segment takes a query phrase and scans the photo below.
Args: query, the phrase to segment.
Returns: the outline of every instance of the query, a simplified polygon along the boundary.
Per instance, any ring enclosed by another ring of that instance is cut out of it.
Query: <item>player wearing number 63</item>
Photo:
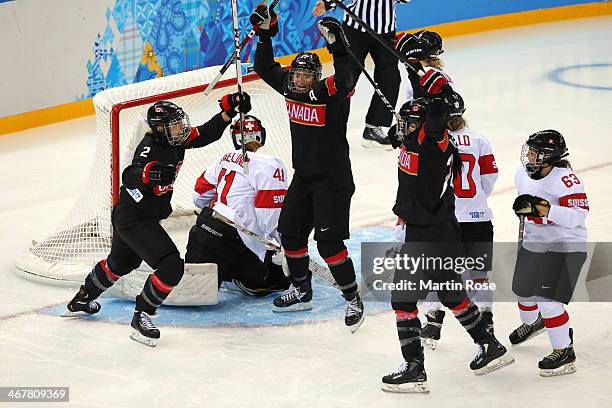
[[[112,211],[113,236],[110,253],[107,258],[98,262],[87,276],[79,291],[67,306],[66,316],[98,313],[101,305],[95,300],[120,278],[140,266],[143,260],[156,271],[148,277],[140,294],[136,296],[136,306],[131,325],[133,329],[131,338],[150,346],[155,346],[161,334],[148,317],[154,314],[182,278],[184,271],[184,262],[174,243],[159,222],[172,214],[171,199],[174,183],[183,161],[186,149],[203,147],[220,139],[224,130],[239,110],[246,113],[251,109],[249,95],[236,93],[223,96],[220,102],[221,111],[201,126],[191,127],[187,114],[172,102],[158,101],[147,110],[147,123],[150,128],[134,151],[132,162],[123,172],[119,199]]]
[[[282,258],[274,256],[274,252],[267,250],[264,244],[238,231],[233,227],[213,217],[213,210],[226,205],[233,214],[232,220],[263,237],[281,242],[277,229],[278,220],[287,189],[287,173],[284,163],[278,158],[266,155],[259,151],[266,143],[266,130],[258,118],[247,114],[244,118],[245,147],[249,153],[249,171],[246,175],[243,168],[244,157],[241,152],[241,121],[237,120],[232,127],[232,139],[237,150],[223,155],[214,160],[196,181],[194,196],[194,204],[201,210],[195,225],[191,228],[185,259],[186,263],[217,263],[219,285],[224,281],[233,282],[246,293],[252,295],[267,295],[273,292],[286,290],[290,284],[282,269]]]
[[[576,359],[573,348],[573,332],[564,304],[569,304],[582,267],[586,259],[586,241],[587,237],[586,222],[589,206],[583,183],[576,175],[567,159],[568,152],[564,137],[556,130],[544,130],[530,135],[523,147],[521,157],[522,165],[516,170],[515,183],[518,195],[513,205],[513,209],[518,217],[526,217],[523,239],[516,262],[513,280],[513,291],[517,295],[520,317],[523,324],[510,334],[510,341],[514,344],[519,344],[547,330],[553,351],[539,362],[540,373],[543,377],[574,373],[576,369],[574,363]]]

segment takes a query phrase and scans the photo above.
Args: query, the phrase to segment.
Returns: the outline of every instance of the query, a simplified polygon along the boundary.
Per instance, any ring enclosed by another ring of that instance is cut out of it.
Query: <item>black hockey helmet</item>
[[[462,116],[465,111],[465,106],[464,101],[460,94],[454,91],[452,93],[444,98],[445,102],[449,108],[448,113],[450,117]]]
[[[538,173],[541,169],[543,164],[554,165],[569,155],[564,138],[558,131],[550,129],[537,132],[529,136],[522,149],[521,156],[521,161],[527,173],[532,177]]]
[[[436,58],[445,51],[442,49],[443,43],[441,36],[437,33],[432,31],[425,30],[421,30],[414,34],[414,35],[421,43],[423,47],[423,51],[425,58]]]
[[[300,52],[293,60],[289,71],[288,82],[288,87],[290,92],[299,93],[304,93],[310,91],[310,89],[295,83],[295,75],[299,73],[308,73],[312,75],[313,80],[312,85],[321,79],[322,73],[322,65],[317,54],[310,52]]]
[[[252,115],[244,115],[244,136],[245,144],[254,141],[260,142],[260,146],[265,146],[266,136],[266,130],[259,119]],[[241,136],[242,122],[238,118],[231,126],[232,141],[236,149],[241,149],[242,145],[241,140]]]
[[[158,101],[150,107],[147,112],[147,123],[150,127],[153,134],[159,140],[172,146],[179,146],[184,144],[190,135],[191,129],[189,118],[181,108],[172,102],[166,101]]]
[[[430,101],[429,98],[416,98],[405,103],[401,108],[399,112],[400,117],[403,119],[405,127],[403,134],[408,135],[420,128],[426,119],[427,111],[427,107]],[[408,129],[411,123],[417,127],[413,126],[413,130]]]

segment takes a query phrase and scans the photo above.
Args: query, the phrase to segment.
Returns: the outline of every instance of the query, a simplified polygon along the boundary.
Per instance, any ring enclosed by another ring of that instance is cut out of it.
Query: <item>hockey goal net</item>
[[[112,231],[110,216],[113,203],[117,198],[121,180],[121,172],[131,161],[133,152],[147,128],[145,121],[147,108],[156,101],[169,100],[182,107],[189,116],[192,126],[200,125],[219,112],[218,101],[222,95],[236,91],[236,70],[230,69],[212,91],[207,97],[202,92],[220,70],[218,66],[202,69],[106,90],[93,97],[97,122],[97,146],[90,176],[78,200],[66,218],[53,233],[38,242],[34,242],[27,255],[14,260],[17,272],[27,277],[54,283],[74,285],[81,282],[97,261],[106,257],[110,250]],[[187,150],[183,165],[174,186],[172,201],[173,215],[162,223],[173,238],[180,251],[184,253],[188,231],[195,220],[192,194],[196,179],[215,157],[234,149],[228,127],[221,140],[203,148]],[[254,74],[243,75],[243,90],[251,94],[253,109],[250,113],[261,119],[267,130],[268,140],[261,152],[281,158],[290,169],[291,161],[291,146],[288,119],[283,98]],[[140,267],[146,269],[145,263]]]

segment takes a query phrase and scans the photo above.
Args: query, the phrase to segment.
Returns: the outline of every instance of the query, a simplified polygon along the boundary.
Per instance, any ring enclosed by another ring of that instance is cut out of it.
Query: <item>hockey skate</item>
[[[540,371],[540,375],[544,377],[549,377],[570,374],[576,372],[575,362],[576,358],[573,347],[573,329],[569,328],[569,332],[571,341],[569,346],[567,348],[559,349],[554,349],[552,353],[541,360],[538,364]]]
[[[397,371],[383,377],[382,380],[381,389],[386,392],[397,393],[429,393],[430,391],[427,381],[427,375],[424,368],[424,362],[422,351],[422,349],[420,355],[409,362],[405,361],[401,364]]]
[[[538,318],[534,323],[530,324],[523,324],[516,329],[509,335],[509,339],[512,345],[517,345],[522,343],[544,332],[545,328],[543,320],[540,314],[538,314]]]
[[[478,353],[474,359],[470,364],[470,367],[473,371],[475,375],[483,375],[511,364],[516,360],[507,352],[507,350],[494,336],[490,335],[483,340],[476,343],[479,347]]]
[[[368,148],[382,148],[386,150],[393,150],[390,139],[383,131],[380,126],[374,126],[366,124],[365,128],[363,133],[362,146]]]
[[[279,296],[274,299],[273,304],[273,312],[287,312],[311,310],[312,306],[311,302],[312,298],[312,290],[310,284],[306,283],[298,287],[291,284],[290,287]]]
[[[427,322],[423,326],[421,330],[421,342],[424,347],[428,349],[435,350],[437,346],[437,342],[441,339],[441,330],[445,312],[441,310],[433,310],[426,314]]]
[[[358,292],[353,300],[347,300],[345,311],[345,324],[350,330],[350,332],[354,334],[359,328],[362,324],[364,320],[364,308],[363,303]]]
[[[89,298],[89,295],[86,291],[84,286],[81,286],[79,290],[72,300],[68,304],[65,312],[60,315],[63,317],[73,317],[87,315],[92,315],[99,312],[101,308],[100,304],[94,300]]]
[[[130,338],[151,347],[155,347],[160,336],[160,332],[153,323],[149,315],[145,312],[135,311],[131,322],[131,326],[133,329]]]

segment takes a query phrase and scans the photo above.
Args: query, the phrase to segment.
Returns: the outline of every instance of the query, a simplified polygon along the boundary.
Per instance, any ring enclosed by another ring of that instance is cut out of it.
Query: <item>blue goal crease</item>
[[[156,325],[170,327],[244,327],[285,326],[343,319],[345,301],[338,290],[316,277],[313,280],[313,310],[305,312],[283,313],[273,313],[272,308],[273,296],[259,297],[248,296],[232,288],[231,284],[219,291],[219,304],[211,306],[183,307],[179,306],[161,306],[154,321]],[[394,232],[392,228],[372,227],[352,231],[350,239],[345,242],[355,266],[358,283],[360,279],[361,254],[360,249],[361,242],[368,241],[388,242],[394,240]],[[130,324],[134,305],[132,300],[100,298],[101,310],[98,314],[86,318],[89,320],[109,323]],[[390,310],[390,305],[386,303],[367,302],[365,314]],[[61,305],[45,309],[41,313],[58,315],[65,311],[65,306]],[[313,259],[323,262],[316,250],[316,245],[310,245],[310,254]]]

